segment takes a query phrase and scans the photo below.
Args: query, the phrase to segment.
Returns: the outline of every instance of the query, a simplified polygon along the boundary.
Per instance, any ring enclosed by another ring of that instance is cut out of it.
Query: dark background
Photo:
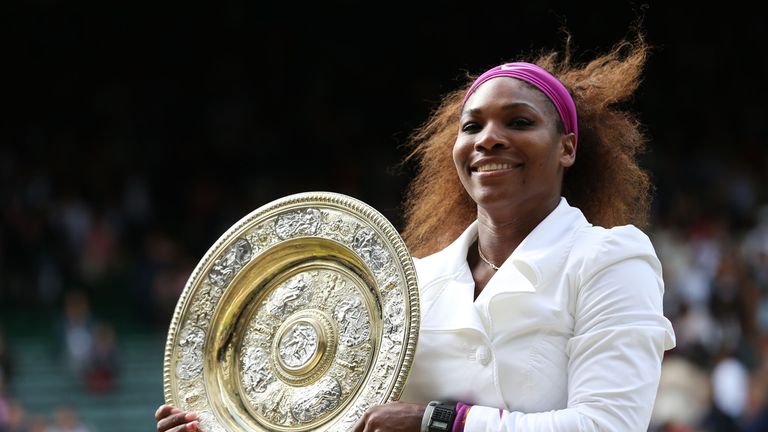
[[[8,20],[10,61],[6,62],[10,136],[3,152],[3,189],[7,196],[37,174],[49,177],[51,198],[74,194],[101,209],[112,205],[129,178],[142,177],[151,183],[153,216],[163,227],[172,226],[180,237],[200,239],[193,247],[198,254],[238,216],[278,196],[304,190],[331,190],[354,195],[376,206],[399,226],[399,203],[410,173],[393,171],[404,152],[399,147],[444,94],[463,82],[463,76],[537,49],[562,49],[565,27],[572,34],[578,59],[587,60],[619,41],[640,18],[648,40],[655,48],[643,85],[631,106],[646,124],[651,141],[646,166],[653,169],[662,199],[687,186],[670,178],[690,179],[685,161],[729,154],[728,162],[755,172],[764,158],[766,71],[764,16],[731,3],[708,7],[618,2],[597,5],[550,2],[507,2],[505,6],[490,4],[435,5],[340,2],[310,5],[221,2],[216,5],[118,2],[37,1],[24,3]],[[203,216],[197,213],[193,197],[207,187],[219,190]],[[201,232],[190,232],[188,217],[216,219]],[[683,193],[704,194],[715,185],[699,184]]]
[[[36,0],[8,4],[3,18],[3,128],[0,149],[0,322],[9,341],[56,340],[69,293],[85,295],[91,319],[113,326],[118,344],[133,335],[163,335],[179,293],[196,262],[228,227],[257,207],[291,193],[320,190],[349,194],[374,206],[400,228],[402,200],[414,167],[399,165],[409,133],[427,118],[442,96],[465,82],[465,75],[545,49],[563,49],[566,30],[570,33],[577,60],[588,61],[640,28],[653,48],[642,86],[627,107],[636,112],[645,126],[650,146],[641,159],[656,183],[650,235],[666,229],[690,240],[706,232],[732,246],[761,223],[760,209],[768,202],[767,92],[766,15],[737,2],[679,4],[671,2],[569,2],[565,1],[426,3],[316,2],[312,4],[223,1],[204,3]],[[10,393],[38,412],[55,405],[31,403],[22,378],[17,378]],[[672,301],[668,313],[672,319],[685,316],[685,302]]]

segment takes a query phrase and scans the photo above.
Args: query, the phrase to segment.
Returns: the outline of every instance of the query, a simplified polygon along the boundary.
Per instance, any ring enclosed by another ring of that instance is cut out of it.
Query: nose
[[[505,148],[509,145],[502,132],[501,128],[493,122],[488,122],[481,132],[476,137],[475,145],[475,150],[480,151],[486,151],[498,148]]]

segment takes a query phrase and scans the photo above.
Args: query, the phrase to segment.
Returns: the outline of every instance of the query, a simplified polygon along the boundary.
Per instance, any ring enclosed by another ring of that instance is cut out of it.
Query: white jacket
[[[466,260],[467,251],[477,238],[477,221],[447,248],[415,262],[419,281],[421,312],[421,325],[415,359],[401,400],[424,403],[430,400],[458,401],[476,405],[470,410],[464,431],[609,431],[626,432],[647,430],[659,381],[663,352],[675,346],[672,324],[663,316],[661,267],[648,237],[631,225],[607,229],[591,226],[577,208],[570,207],[564,199],[525,239],[500,268],[475,301],[473,279]]]

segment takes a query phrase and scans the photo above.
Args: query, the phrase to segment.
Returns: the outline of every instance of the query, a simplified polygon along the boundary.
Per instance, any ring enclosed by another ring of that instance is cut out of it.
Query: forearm
[[[599,424],[582,410],[578,408],[571,408],[539,413],[530,413],[512,412],[495,408],[480,406],[472,406],[465,420],[464,432],[571,432],[625,431],[632,432],[632,430],[626,430],[624,425]]]

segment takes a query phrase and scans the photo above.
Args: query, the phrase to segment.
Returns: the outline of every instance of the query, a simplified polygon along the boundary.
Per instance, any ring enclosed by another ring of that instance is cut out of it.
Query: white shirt
[[[663,351],[675,345],[673,330],[662,310],[663,285],[660,265],[648,237],[631,225],[606,229],[590,225],[579,210],[570,206],[563,197],[559,205],[526,237],[474,300],[474,282],[466,260],[468,249],[477,239],[477,221],[447,248],[415,262],[419,280],[421,319],[419,338],[412,368],[401,400],[424,403],[430,400],[459,401],[474,405],[467,418],[465,431],[647,431],[659,381]]]

